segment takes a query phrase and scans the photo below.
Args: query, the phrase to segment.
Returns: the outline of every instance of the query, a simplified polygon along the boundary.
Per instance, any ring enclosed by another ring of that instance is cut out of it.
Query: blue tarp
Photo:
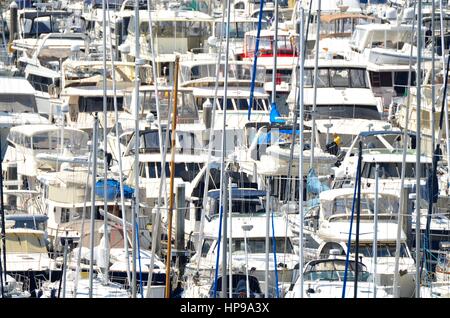
[[[329,188],[326,184],[322,184],[317,176],[315,171],[314,169],[310,169],[310,170],[307,177],[307,192],[310,193],[315,194],[319,194],[323,191],[329,190]]]
[[[107,179],[107,200],[112,200],[120,196],[120,182],[116,180],[112,179]],[[104,197],[104,180],[100,180],[96,182],[96,186],[95,191],[96,195],[102,198]],[[134,191],[134,189],[126,185],[124,185],[124,198],[129,199],[131,199],[133,195]]]

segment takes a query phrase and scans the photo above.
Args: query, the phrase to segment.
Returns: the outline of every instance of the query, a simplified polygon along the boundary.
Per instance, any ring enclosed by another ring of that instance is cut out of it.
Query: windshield
[[[305,271],[304,275],[304,279],[308,281],[324,280],[327,281],[343,281],[345,273],[345,260],[327,260],[325,261],[317,262],[312,265],[308,265]],[[366,267],[359,262],[358,273],[358,281],[364,282],[369,280],[371,276],[369,272],[367,272]],[[350,260],[347,273],[347,281],[354,281],[355,276],[356,262]]]
[[[69,13],[65,14],[54,14],[45,16],[41,16],[37,15],[36,17],[31,18],[27,18],[22,20],[23,24],[24,36],[25,38],[32,37],[36,37],[41,34],[46,33],[58,33],[64,26],[65,22],[69,15]]]
[[[265,206],[262,198],[248,199],[240,198],[242,199],[232,199],[232,212],[235,213],[248,214],[261,213],[265,213]],[[214,199],[212,202],[211,211],[213,215],[219,213],[219,200]]]
[[[43,235],[36,234],[32,233],[6,233],[6,249],[7,253],[47,253],[47,249],[46,249],[44,240]]]
[[[186,182],[191,182],[198,174],[203,166],[203,163],[175,163],[175,169],[174,178],[180,178]],[[162,173],[161,166],[161,162],[149,162],[145,164],[141,163],[140,172],[140,177],[151,178],[161,178]],[[166,162],[165,169],[165,173],[166,177],[170,177],[170,163]]]
[[[255,22],[250,21],[248,22],[231,22],[230,24],[229,37],[232,38],[238,38],[243,39],[246,32],[253,30],[257,28],[257,23]],[[226,34],[226,23],[223,24],[220,22],[216,24],[215,35],[216,39],[221,37],[225,38]]]
[[[394,244],[382,243],[378,243],[377,246],[377,257],[395,257],[396,246],[395,242]],[[359,255],[366,257],[373,257],[373,243],[363,244],[359,243]],[[401,242],[400,253],[400,257],[409,257],[407,249],[405,244]],[[351,253],[356,253],[356,246],[352,245],[351,249]]]
[[[35,96],[34,95],[16,94],[0,94],[0,111],[5,112],[15,112],[20,113],[29,112],[33,113],[33,112],[37,111]]]
[[[316,105],[316,110],[315,119],[322,119],[341,118],[339,119],[352,118],[367,119],[380,120],[381,116],[378,110],[376,105],[344,105],[341,104],[337,105]],[[311,120],[312,105],[305,105],[307,109],[306,112],[306,120]]]
[[[341,88],[369,88],[367,79],[366,78],[366,69],[348,68],[318,68],[318,78],[317,87],[320,88],[332,87]],[[313,87],[314,69],[310,68],[304,70],[304,87]],[[298,68],[296,74],[299,74]]]
[[[379,177],[382,179],[388,179],[393,178],[397,179],[401,178],[402,162],[377,162],[379,163],[371,162],[364,162],[363,164],[362,177],[364,178],[375,179],[376,164],[380,165],[379,166]],[[416,175],[415,170],[416,163],[410,163],[406,163],[405,172],[405,178],[415,178]],[[420,176],[425,177],[431,165],[427,163],[421,163],[420,166]]]
[[[399,203],[398,199],[394,196],[382,195],[378,200],[378,209],[379,213],[388,214],[397,214],[399,207]],[[340,197],[334,200],[333,214],[351,214],[353,203],[353,196],[349,196],[347,197]],[[367,195],[362,194],[361,199],[361,214],[374,214],[375,201],[373,195]]]
[[[247,252],[250,254],[260,254],[265,253],[265,237],[261,238],[247,238]],[[285,253],[289,254],[293,253],[293,247],[291,242],[289,239],[282,237],[275,238],[276,246],[276,253]],[[233,238],[232,252],[245,252],[244,238]],[[273,246],[273,242],[271,238],[269,249],[269,253],[274,253]]]
[[[33,135],[32,140],[32,148],[35,150],[53,150],[60,149],[61,143],[61,130],[54,130],[40,133]],[[88,138],[87,134],[81,131],[64,130],[64,136],[63,145],[68,148],[72,150],[87,150],[87,146]]]

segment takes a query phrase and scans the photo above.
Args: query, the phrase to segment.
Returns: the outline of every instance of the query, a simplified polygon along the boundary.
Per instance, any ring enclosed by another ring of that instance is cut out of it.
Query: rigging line
[[[402,160],[400,194],[400,206],[398,212],[398,218],[396,238],[395,265],[394,263],[394,278],[393,283],[394,287],[394,298],[398,298],[399,296],[398,292],[399,272],[400,244],[402,228],[403,218],[403,211],[407,208],[403,206],[404,202],[404,194],[406,167],[407,142],[409,134],[408,131],[408,127],[410,116],[411,116],[410,111],[412,111],[410,106],[411,102],[411,93],[412,65],[413,45],[411,45],[410,52],[409,64],[408,73],[408,87],[406,88],[407,94],[407,100],[405,122],[403,134],[403,140],[404,140],[402,152]],[[416,19],[413,19],[411,34],[411,44],[413,41]],[[413,7],[414,13],[416,9],[416,1]],[[418,139],[416,136],[416,140]]]
[[[221,207],[220,220],[220,230],[222,226],[224,210],[224,199],[226,196],[226,186],[224,185],[225,179],[225,170],[226,168],[225,163],[226,141],[226,121],[227,109],[226,105],[227,101],[228,86],[229,66],[229,54],[230,32],[231,8],[231,0],[227,0],[227,17],[226,40],[225,59],[224,72],[225,76],[224,80],[223,101],[222,107],[223,109],[222,136],[222,150],[220,168],[220,187],[219,206]],[[214,290],[215,294],[217,290],[218,272],[218,263],[220,250],[219,248],[217,255],[216,265],[215,280],[215,286]],[[221,236],[221,232],[219,232],[219,236]],[[226,264],[222,264],[222,266],[226,266]],[[224,276],[222,279],[226,279]],[[224,282],[222,288],[223,290]],[[226,244],[226,241],[223,243]],[[216,294],[214,295],[216,298]]]
[[[210,163],[212,159],[213,143],[214,134],[215,126],[215,115],[217,107],[218,99],[218,91],[220,68],[222,51],[223,33],[224,32],[220,32],[219,39],[219,49],[217,58],[216,71],[216,79],[214,91],[214,96],[212,109],[211,122],[211,126],[209,134],[208,157],[206,167],[204,186],[203,194],[203,198],[202,202],[203,206],[200,223],[199,236],[197,244],[196,255],[198,255],[197,268],[197,274],[200,268],[202,242],[203,238],[204,225],[205,219],[205,209],[207,202],[207,197],[209,185],[209,180],[213,178],[210,174]],[[225,19],[226,5],[226,2],[223,3],[222,17],[221,25],[224,25]],[[216,182],[213,180],[214,184]]]
[[[352,233],[353,223],[355,208],[356,201],[357,189],[360,182],[360,168],[362,159],[360,155],[358,158],[356,176],[355,182],[354,191],[352,202],[352,208],[349,233],[347,244],[346,258],[345,265],[342,294],[342,298],[345,298],[346,290],[347,276],[349,263],[349,259],[351,248],[351,239]]]
[[[103,162],[104,176],[103,197],[105,214],[104,219],[104,231],[105,241],[104,254],[103,256],[106,264],[104,276],[104,283],[107,284],[108,280],[109,264],[110,260],[109,249],[108,220],[106,213],[108,209],[107,200],[107,193],[108,189],[107,185],[108,175],[107,144],[107,133],[108,135],[107,126],[107,82],[107,76],[106,53],[107,49],[106,44],[106,4],[107,0],[103,0],[102,3],[103,19],[102,23],[103,51],[103,79],[102,83],[103,89],[103,116],[104,120],[103,135]]]
[[[255,84],[257,69],[257,62],[259,51],[260,34],[261,30],[262,22],[262,16],[264,4],[264,0],[260,0],[260,7],[259,14],[257,31],[255,47],[254,52],[254,58],[252,72],[252,76],[250,92],[250,99],[248,107],[248,118],[246,119],[250,120],[251,112],[253,104],[254,94]]]
[[[126,214],[125,201],[123,180],[124,180],[123,172],[122,159],[122,155],[119,130],[119,121],[117,99],[117,93],[115,73],[115,62],[113,57],[112,42],[110,37],[110,48],[112,75],[113,102],[114,107],[115,125],[114,124],[116,139],[116,145],[118,153],[119,175],[120,202],[122,213],[122,222],[124,242],[125,257],[127,276],[128,282],[131,287],[131,273],[130,269],[129,248],[129,244],[128,242],[129,238],[127,230],[126,221]],[[111,20],[109,8],[109,1],[106,1],[108,13],[108,24]],[[111,32],[110,35],[111,38]]]
[[[274,209],[272,212],[272,240],[274,259],[274,265],[276,290],[276,294],[277,298],[280,298],[279,286],[278,275],[277,261],[276,248],[275,228],[274,223]]]
[[[304,58],[301,60],[300,50],[303,45],[303,56],[307,55],[306,54],[307,46],[306,44],[308,40],[309,29],[310,23],[309,24],[311,13],[312,5],[313,1],[310,1],[309,8],[308,17],[306,25],[306,30],[305,41],[302,41],[302,36],[300,33],[299,40],[300,45],[298,49],[299,51],[299,55],[296,66],[296,72],[296,76],[301,76],[297,71],[300,67],[303,67],[300,62],[301,61],[304,65]],[[291,147],[290,151],[289,158],[288,170],[287,179],[291,178],[294,147],[295,141],[296,132],[296,128],[298,117],[295,113],[298,107],[294,107],[293,114],[294,112],[294,121],[292,134]],[[287,182],[286,188],[287,190],[286,192],[287,194],[284,202],[287,203],[290,198],[291,192],[291,182]],[[297,102],[297,106],[300,102],[301,95],[299,92],[300,87],[298,86],[296,80],[295,90],[295,94]],[[299,6],[299,10],[303,11],[299,2],[298,1]],[[299,175],[299,179],[303,179],[301,177],[302,171]],[[303,25],[300,31],[304,28],[304,22]],[[303,121],[303,117],[299,120]],[[300,154],[302,151],[300,149]]]
[[[81,259],[81,254],[85,229],[86,210],[87,206],[87,200],[84,200],[83,204],[83,208],[81,225],[80,242],[78,247],[78,251],[76,268],[76,272],[74,284],[74,298],[76,298],[77,294],[78,282],[80,273]],[[89,178],[91,171],[91,162],[94,155],[93,148],[91,148],[90,154],[88,160],[88,165],[86,181],[85,186],[84,197],[87,198],[88,192]],[[93,213],[91,211],[91,218]]]
[[[153,270],[155,259],[157,240],[159,232],[160,219],[161,219],[160,211],[162,196],[162,191],[163,187],[167,191],[165,184],[166,175],[165,171],[162,167],[165,167],[167,150],[168,149],[169,129],[166,129],[165,142],[163,146],[162,140],[162,128],[160,116],[161,116],[160,105],[158,95],[159,97],[156,68],[157,70],[156,57],[153,36],[153,31],[150,0],[147,0],[147,12],[149,21],[148,25],[149,29],[152,64],[152,71],[154,79],[155,101],[158,125],[158,137],[160,141],[160,151],[162,158],[161,163],[161,175],[158,195],[156,216],[153,224],[152,225],[152,245],[150,265],[148,277],[146,298],[150,297],[151,284],[153,277]],[[168,209],[167,202],[167,193],[165,193],[164,203],[166,211]],[[168,107],[168,124],[170,121],[170,107]]]

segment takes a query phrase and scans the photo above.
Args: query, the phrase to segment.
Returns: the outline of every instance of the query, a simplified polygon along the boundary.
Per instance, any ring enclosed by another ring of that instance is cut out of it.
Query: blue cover
[[[108,200],[112,200],[120,196],[120,182],[116,180],[112,179],[107,179],[107,188],[106,199]],[[96,186],[95,191],[96,195],[102,198],[104,197],[104,180],[100,180],[96,182]],[[128,199],[132,198],[134,191],[134,189],[126,185],[125,184],[123,188],[124,190],[124,198]]]
[[[318,194],[322,192],[323,191],[329,190],[329,188],[326,184],[322,184],[316,174],[315,169],[311,168],[308,174],[307,181],[307,192],[314,194]]]

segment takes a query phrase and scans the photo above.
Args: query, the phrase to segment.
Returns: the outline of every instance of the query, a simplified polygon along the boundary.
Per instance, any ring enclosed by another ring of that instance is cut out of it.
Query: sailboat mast
[[[303,234],[304,216],[303,212],[304,208],[304,186],[303,179],[304,159],[303,155],[304,141],[304,94],[304,72],[305,50],[300,51],[306,44],[304,37],[304,9],[300,6],[300,29],[299,56],[300,60],[299,71],[299,121],[299,129],[299,267],[300,293],[300,298],[303,298],[304,287],[303,289],[304,281],[303,271],[304,257],[304,252],[303,248],[304,242]],[[293,129],[296,129],[295,124]]]
[[[416,122],[416,170],[416,202],[415,206],[416,212],[415,234],[416,238],[416,268],[415,279],[416,289],[415,294],[416,298],[420,298],[420,263],[421,258],[420,249],[420,232],[421,228],[420,223],[420,203],[421,197],[420,192],[421,164],[420,160],[421,154],[421,144],[420,140],[421,126],[421,77],[422,41],[422,0],[418,0],[417,41],[417,91],[416,95],[417,99],[416,114],[417,117]]]
[[[315,52],[314,73],[313,96],[313,106],[311,115],[312,117],[312,125],[311,138],[310,145],[311,143],[310,158],[310,168],[313,168],[314,156],[315,135],[316,125],[315,116],[317,100],[317,96],[318,74],[318,63],[320,48],[320,27],[321,5],[321,0],[318,0],[318,7],[316,17],[316,23],[317,27],[316,32],[316,40],[315,45],[316,47]]]
[[[139,212],[139,172],[139,146],[140,142],[139,129],[139,120],[140,98],[139,90],[140,84],[140,80],[139,73],[142,62],[140,58],[140,41],[139,14],[139,2],[135,0],[134,7],[134,19],[135,41],[135,79],[134,96],[135,102],[134,109],[135,113],[134,115],[135,124],[134,133],[135,137],[134,144],[135,151],[134,156],[134,182],[135,186],[134,193],[134,200],[133,202],[135,207],[132,211],[131,224],[132,222],[132,298],[136,298],[136,228],[135,230],[136,222],[136,216]]]
[[[272,78],[272,82],[273,86],[271,104],[272,102],[272,107],[275,107],[276,101],[276,89],[277,83],[276,79],[277,71],[277,65],[278,43],[278,0],[275,0],[274,3],[275,8],[274,9],[274,24],[275,28],[274,32],[273,49],[273,63]]]
[[[229,37],[231,17],[231,0],[228,0],[227,3],[226,41],[225,58],[225,67],[224,71],[225,75],[224,82],[224,90],[222,110],[223,112],[222,145],[222,151],[220,167],[220,173],[221,171],[220,180],[220,206],[222,210],[223,226],[224,224],[223,231],[224,240],[223,243],[223,253],[226,253],[226,247],[227,243],[226,238],[226,227],[227,223],[226,218],[226,193],[227,189],[225,181],[225,167],[226,145],[226,124],[227,102],[228,90],[229,50],[229,46],[230,42]],[[226,277],[222,276],[222,295],[226,298],[226,290],[227,284]],[[225,273],[226,276],[226,255],[223,255],[222,274]]]
[[[405,201],[403,197],[405,194],[404,190],[405,184],[406,163],[406,159],[408,139],[408,131],[410,111],[411,101],[411,94],[412,64],[413,46],[412,44],[410,49],[409,68],[408,74],[407,93],[408,91],[407,98],[405,121],[403,135],[402,164],[401,173],[400,190],[400,206],[398,212],[398,221],[397,225],[396,242],[395,256],[394,269],[394,275],[393,284],[394,298],[399,298],[399,263],[401,243],[401,237],[403,218],[403,213],[407,207],[403,205]],[[414,32],[415,28],[415,19],[413,19],[411,35],[411,43],[413,43]],[[414,11],[415,13],[416,3],[414,3]]]
[[[92,173],[92,182],[91,195],[90,228],[90,247],[89,270],[89,298],[93,298],[93,278],[94,248],[94,238],[96,209],[95,204],[96,190],[97,162],[97,157],[95,154],[97,153],[98,135],[98,117],[96,112],[94,118],[94,123],[92,145],[93,156],[92,166],[93,164]]]
[[[106,0],[102,0],[102,5],[103,19],[102,23],[103,31],[102,37],[103,35],[103,116],[104,120],[103,127],[103,139],[104,161],[103,159],[104,167],[104,185],[103,189],[104,195],[103,194],[105,216],[104,217],[104,238],[105,242],[104,251],[104,260],[105,264],[104,281],[105,285],[108,281],[109,259],[109,240],[107,220],[108,220],[106,214],[108,210],[107,201],[107,177],[108,171],[107,148],[107,79],[106,56],[106,52],[107,48],[106,43],[106,26],[107,22],[106,17]]]
[[[171,133],[171,151],[170,174],[170,185],[168,217],[168,229],[167,246],[166,269],[166,281],[165,298],[170,298],[170,276],[171,258],[172,260],[171,251],[172,229],[172,218],[174,202],[174,188],[175,166],[176,129],[177,113],[177,104],[178,84],[179,62],[180,57],[177,55],[175,59],[174,85],[173,98],[172,124]]]

